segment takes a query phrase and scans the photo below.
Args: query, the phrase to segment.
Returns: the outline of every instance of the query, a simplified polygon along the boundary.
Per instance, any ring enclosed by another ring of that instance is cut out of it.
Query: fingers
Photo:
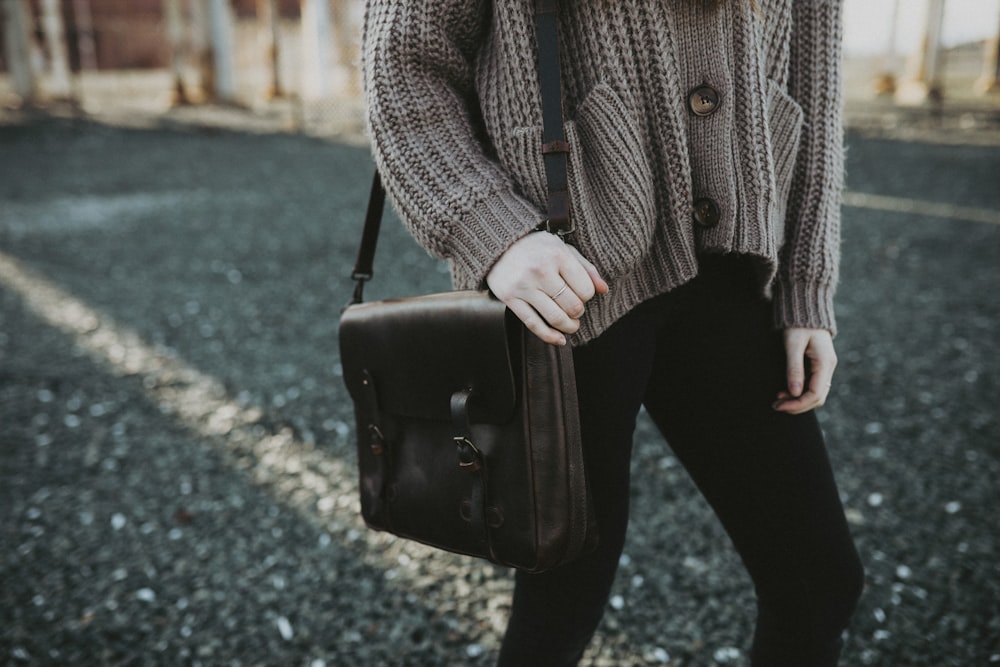
[[[569,249],[586,272],[588,278],[595,291],[600,294],[607,294],[609,291],[609,286],[601,276],[598,270],[590,261],[583,257],[575,247],[568,246]]]
[[[567,340],[564,334],[550,326],[546,320],[529,304],[522,300],[518,299],[504,302],[510,309],[524,324],[527,329],[546,343],[563,346],[567,344]]]
[[[837,361],[830,333],[824,330],[814,329],[788,329],[785,333],[785,342],[787,361],[787,390],[779,393],[773,406],[775,410],[792,414],[800,414],[824,405],[829,394]],[[809,359],[809,373],[807,382],[805,371],[805,359]]]
[[[487,283],[495,295],[501,300],[523,321],[527,328],[544,341],[555,344],[566,344],[565,335],[578,331],[586,303],[598,292],[604,293],[609,289],[595,267],[573,248],[554,235],[538,233],[528,235],[511,246],[499,259],[487,277]]]

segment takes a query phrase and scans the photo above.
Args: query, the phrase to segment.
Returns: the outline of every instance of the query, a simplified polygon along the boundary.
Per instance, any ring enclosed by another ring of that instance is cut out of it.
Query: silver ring
[[[553,301],[557,300],[559,296],[565,292],[569,288],[568,284],[564,280],[564,285],[553,295],[550,297]]]

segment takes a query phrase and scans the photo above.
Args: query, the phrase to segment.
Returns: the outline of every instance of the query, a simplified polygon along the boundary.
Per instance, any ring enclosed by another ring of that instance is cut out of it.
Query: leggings
[[[643,405],[724,526],[752,579],[757,597],[757,621],[750,654],[753,667],[825,667],[837,665],[843,633],[862,590],[863,572],[845,517],[815,414],[787,415],[770,408],[784,382],[785,359],[781,334],[772,328],[771,305],[758,294],[753,266],[743,257],[704,257],[698,278],[686,285],[639,305],[595,340],[574,350],[584,447],[600,535],[598,549],[572,563],[543,574],[517,573],[511,615],[500,653],[500,666],[557,666],[578,664],[602,616],[624,543],[629,511],[630,458],[636,415]]]

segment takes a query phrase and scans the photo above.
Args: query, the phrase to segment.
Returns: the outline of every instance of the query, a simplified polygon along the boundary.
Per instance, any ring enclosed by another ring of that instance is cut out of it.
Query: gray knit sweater
[[[843,141],[841,121],[841,0],[756,0],[726,0],[715,10],[696,0],[562,0],[560,32],[572,203],[576,228],[572,243],[601,270],[612,291],[591,301],[574,345],[592,339],[639,302],[686,282],[697,274],[699,252],[743,253],[759,258],[761,290],[775,301],[775,325],[835,329],[832,300],[838,272],[840,200],[843,174]],[[532,0],[368,0],[363,53],[365,89],[374,156],[395,206],[420,245],[449,262],[456,288],[479,288],[499,255],[544,219],[545,179],[541,151],[541,119]],[[710,227],[694,219],[695,201],[715,208]],[[697,105],[690,92],[706,84],[718,99]]]

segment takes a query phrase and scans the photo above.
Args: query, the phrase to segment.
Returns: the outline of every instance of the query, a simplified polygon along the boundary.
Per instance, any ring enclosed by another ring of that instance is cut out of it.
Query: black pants
[[[781,335],[771,327],[771,305],[756,295],[751,266],[740,258],[705,259],[699,277],[687,285],[640,305],[596,340],[575,352],[585,450],[601,538],[599,550],[548,574],[517,574],[512,613],[500,655],[500,665],[574,665],[579,661],[603,614],[625,538],[629,509],[629,468],[635,418],[643,404],[725,527],[754,582],[758,600],[758,616],[751,654],[754,667],[824,667],[837,664],[842,635],[859,597],[864,574],[846,522],[818,423],[813,413],[794,416],[776,412],[770,407],[784,381],[785,359]]]

